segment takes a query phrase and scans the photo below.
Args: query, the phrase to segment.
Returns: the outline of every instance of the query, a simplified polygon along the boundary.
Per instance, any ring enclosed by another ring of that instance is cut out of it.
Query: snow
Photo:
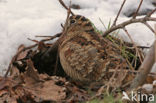
[[[153,90],[153,85],[151,84],[145,84],[141,87],[144,89],[148,92],[152,92]]]
[[[20,44],[24,44],[27,46],[31,44],[33,44],[34,43],[28,40],[26,38],[39,39],[34,37],[37,35],[53,35],[59,32],[61,32],[62,27],[61,29],[60,23],[64,23],[66,16],[66,10],[59,4],[58,0],[4,0],[0,0],[0,48],[1,46],[0,53],[0,70],[6,69],[12,57],[16,52],[17,48]],[[105,31],[105,29],[101,22],[100,22],[99,18],[102,20],[106,27],[107,27],[110,21],[112,23],[118,11],[123,0],[72,0],[72,4],[77,4],[81,6],[81,9],[78,10],[74,9],[73,10],[74,13],[83,15],[89,18],[95,25],[98,29]],[[150,46],[154,39],[154,35],[148,28],[141,24],[132,24],[134,25],[127,26],[127,28],[133,39],[136,43],[138,45]],[[138,5],[140,0],[127,0],[119,19],[118,23],[120,23],[126,20],[131,19],[123,15],[137,8]],[[148,9],[153,9],[152,0],[144,0],[143,4],[140,11],[141,12]],[[129,41],[129,39],[123,31],[121,30],[119,34],[127,41]],[[68,5],[70,4],[70,0],[64,0],[64,2]],[[150,22],[153,28],[154,22]]]

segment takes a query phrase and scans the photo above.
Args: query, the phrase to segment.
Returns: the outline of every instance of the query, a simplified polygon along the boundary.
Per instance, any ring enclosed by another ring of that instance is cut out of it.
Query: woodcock
[[[70,16],[69,20],[67,24],[67,31],[63,38],[63,39],[60,45],[59,50],[60,61],[63,68],[67,75],[68,75],[73,79],[79,81],[88,83],[96,81],[95,82],[103,80],[104,81],[108,81],[113,74],[114,70],[120,70],[120,72],[123,70],[128,68],[128,64],[127,64],[125,59],[121,56],[120,50],[109,40],[103,37],[97,32],[94,29],[91,22],[86,18],[83,16],[77,15],[73,15],[75,16]]]

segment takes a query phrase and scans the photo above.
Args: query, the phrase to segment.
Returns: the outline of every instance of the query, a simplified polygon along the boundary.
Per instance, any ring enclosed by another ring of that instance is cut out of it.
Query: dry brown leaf
[[[47,101],[45,100],[52,101],[60,101],[64,99],[65,99],[66,95],[66,93],[65,88],[61,87],[62,86],[57,86],[53,80],[48,80],[50,81],[46,81],[42,83],[39,83],[33,87],[30,87],[32,88],[28,90],[33,96],[34,94],[34,97],[40,98],[42,100]]]
[[[4,78],[0,80],[0,90],[5,89],[3,88],[7,88],[12,85],[11,84],[10,78]]]
[[[27,60],[27,64],[26,71],[23,73],[21,73],[21,76],[23,80],[25,83],[25,85],[32,85],[33,87],[34,83],[38,83],[40,80],[39,74],[38,73],[34,66],[32,61],[29,59]]]
[[[68,93],[68,97],[67,102],[69,103],[82,102],[86,100],[89,100],[89,96],[87,92],[87,91],[84,90],[79,88],[76,86],[69,83],[68,83],[67,87],[66,87],[68,91],[69,95]],[[70,92],[70,93],[69,94],[69,92]]]
[[[18,55],[17,60],[20,60],[25,58],[28,54],[28,51],[30,50],[26,50],[22,52]],[[18,49],[17,53],[25,48],[25,46],[24,45],[20,45]]]
[[[12,66],[10,76],[12,77],[19,76],[19,74],[20,74],[18,69],[16,68],[18,67]]]
[[[27,69],[26,74],[32,78],[37,81],[39,81],[40,77],[39,79],[39,74],[35,68],[33,62],[29,59],[28,58],[27,63],[28,68]]]
[[[25,94],[22,89],[23,88],[18,88],[20,87],[20,83],[18,81],[14,81],[13,78],[9,77],[7,78],[3,78],[0,82],[1,82],[0,86],[1,85],[0,91],[0,95],[1,99],[0,97],[0,103],[4,103],[6,100],[6,103],[17,103],[17,99],[21,98],[20,97],[25,95]],[[19,91],[21,92],[18,92]]]
[[[146,79],[146,83],[152,84],[155,79],[156,81],[156,74],[152,73],[148,74],[148,75]]]

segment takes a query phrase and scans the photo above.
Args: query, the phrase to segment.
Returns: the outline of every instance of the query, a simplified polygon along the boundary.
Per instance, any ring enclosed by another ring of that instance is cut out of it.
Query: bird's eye
[[[70,22],[70,24],[73,24],[77,21],[73,19],[72,19]]]

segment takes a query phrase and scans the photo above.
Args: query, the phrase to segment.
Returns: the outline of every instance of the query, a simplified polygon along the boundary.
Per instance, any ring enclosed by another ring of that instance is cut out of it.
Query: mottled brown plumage
[[[117,70],[126,69],[128,65],[121,55],[120,50],[116,48],[116,47],[113,43],[108,40],[104,38],[98,33],[93,28],[92,24],[88,19],[83,16],[77,15],[73,16],[71,16],[68,22],[67,27],[67,32],[64,36],[59,48],[59,52],[60,60],[62,66],[64,70],[67,74],[68,75],[75,80],[81,81],[84,82],[91,82],[104,80],[102,81],[108,81],[113,74],[113,71]]]

